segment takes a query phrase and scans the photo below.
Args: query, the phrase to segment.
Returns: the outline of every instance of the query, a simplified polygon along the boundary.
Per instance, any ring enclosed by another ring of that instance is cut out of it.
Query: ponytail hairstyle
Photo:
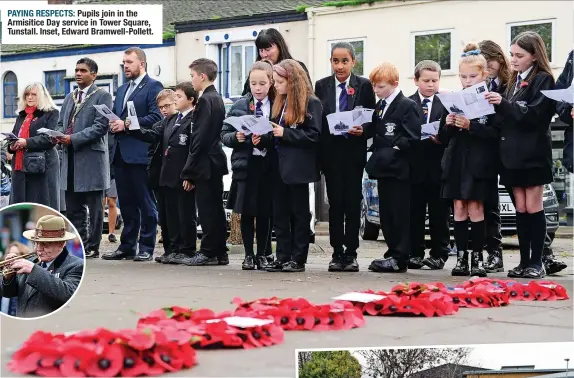
[[[478,44],[482,55],[484,56],[487,61],[494,61],[498,62],[500,66],[498,76],[502,85],[510,86],[510,81],[511,73],[510,64],[507,56],[502,49],[498,44],[490,40],[484,40]]]
[[[285,125],[303,124],[307,113],[307,107],[309,98],[314,95],[307,74],[302,67],[297,61],[290,59],[286,59],[273,66],[274,72],[287,80],[287,95],[276,94],[276,99],[273,104],[272,117],[276,119],[280,117],[286,101],[287,101],[284,117]]]
[[[265,59],[258,61],[254,62],[250,69],[249,74],[250,75],[252,71],[260,70],[265,72],[270,82],[270,87],[267,95],[270,101],[273,102],[276,96],[276,92],[274,87],[273,74],[273,65],[271,61],[267,59]]]
[[[539,72],[545,72],[553,77],[548,58],[544,42],[538,33],[530,31],[527,31],[520,34],[512,40],[511,45],[515,44],[524,50],[533,55],[534,59],[532,70],[524,81],[528,81]],[[511,75],[509,83],[513,83],[517,81],[518,71],[513,71]],[[508,85],[506,93],[507,96],[511,94],[513,90],[512,85]]]
[[[478,44],[473,42],[468,42],[465,47],[459,63],[459,68],[463,64],[473,65],[477,67],[481,72],[487,71],[487,62],[485,58],[481,53]]]

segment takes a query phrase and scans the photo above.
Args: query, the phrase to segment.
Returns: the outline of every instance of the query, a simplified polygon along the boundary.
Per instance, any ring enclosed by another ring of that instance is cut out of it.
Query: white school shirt
[[[396,98],[400,91],[401,90],[397,87],[392,94],[387,97],[388,98],[383,99],[386,103],[386,105],[381,116],[381,120],[390,106],[390,105],[395,98]]]
[[[270,105],[271,107],[268,97],[266,97],[261,101],[262,103],[261,110],[263,114],[263,117],[269,118],[271,110]],[[256,148],[253,148],[252,153],[252,155],[259,156],[266,156],[266,150],[260,150]],[[256,106],[258,100],[254,98],[254,105]]]
[[[524,81],[527,77],[530,72],[533,68],[533,66],[532,66],[525,71],[523,72],[519,75],[521,77],[521,81],[524,82]],[[516,85],[516,81],[514,85],[515,85],[514,94],[516,94],[520,88]]]
[[[430,101],[427,105],[428,111],[427,122],[426,122],[427,124],[430,123],[430,116],[434,99],[434,95],[430,97],[428,97],[429,102]],[[421,103],[421,107],[423,102],[426,97],[425,97],[419,92],[418,92]]]
[[[344,84],[343,83],[338,81],[335,76],[335,78],[334,79],[336,87],[336,96],[335,100],[336,108],[336,112],[339,112],[339,99],[341,95],[342,90],[339,86],[340,84]],[[348,88],[349,86],[350,79],[351,75],[349,75],[349,76],[345,81],[345,87]]]

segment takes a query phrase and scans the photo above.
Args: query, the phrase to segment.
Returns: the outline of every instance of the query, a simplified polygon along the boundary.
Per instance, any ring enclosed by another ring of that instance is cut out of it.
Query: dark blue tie
[[[255,113],[256,117],[263,117],[262,105],[263,105],[261,101],[258,101],[256,105],[256,108]]]
[[[178,127],[180,124],[181,119],[183,118],[183,114],[181,113],[179,113],[175,123],[174,126],[174,127]]]
[[[383,117],[383,113],[385,108],[387,104],[385,100],[382,100],[379,107],[378,116],[381,120]]]
[[[425,98],[422,103],[422,107],[424,116],[424,122],[427,123],[428,121],[428,103],[431,101],[427,98]]]
[[[346,83],[342,83],[338,85],[341,89],[342,90],[339,97],[339,110],[340,112],[347,111],[348,101],[347,103],[348,95],[346,88]]]
[[[497,90],[498,86],[498,85],[495,80],[496,79],[492,79],[490,84],[491,84],[490,92],[491,90],[491,92],[495,92]]]
[[[45,269],[47,268],[47,263],[43,262],[41,262],[40,266]]]

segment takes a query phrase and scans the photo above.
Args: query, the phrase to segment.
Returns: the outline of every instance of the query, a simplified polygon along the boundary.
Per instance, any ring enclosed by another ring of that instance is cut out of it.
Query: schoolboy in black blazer
[[[227,159],[222,147],[220,135],[225,115],[225,109],[223,101],[213,84],[217,76],[217,65],[209,59],[201,58],[193,62],[190,67],[194,90],[202,92],[193,113],[189,153],[186,164],[181,174],[182,179],[188,181],[196,192],[196,197],[199,220],[203,231],[200,250],[192,259],[188,265],[225,265],[229,264],[226,247],[227,225],[222,199],[223,195],[223,176],[228,174]]]
[[[331,63],[335,73],[316,82],[315,87],[315,94],[322,102],[323,110],[320,152],[321,169],[325,177],[329,206],[329,237],[333,250],[332,259],[329,265],[329,271],[346,271],[357,272],[359,268],[356,258],[359,245],[360,216],[362,195],[362,180],[366,157],[366,139],[364,135],[331,135],[326,116],[339,111],[350,111],[359,106],[368,109],[374,109],[376,102],[372,85],[368,79],[357,76],[350,71],[355,61],[355,52],[353,46],[346,42],[339,42],[331,48]],[[342,83],[338,77],[349,75]]]
[[[434,137],[423,140],[416,140],[412,142],[412,150],[410,155],[411,205],[411,252],[408,269],[419,269],[426,266],[432,269],[442,269],[448,257],[450,236],[449,224],[450,202],[443,199],[440,194],[441,184],[441,161],[446,146]],[[420,88],[409,98],[417,103],[420,110],[420,125],[439,121],[446,111],[439,99],[435,94],[439,87],[440,81],[441,69],[438,63],[429,60],[425,60],[418,63],[415,69],[415,84]],[[428,206],[428,210],[431,245],[430,256],[425,259],[425,223]]]
[[[170,115],[154,125],[152,129],[142,129],[129,131],[129,134],[138,139],[148,143],[157,143],[157,156],[161,156],[161,163],[159,167],[158,189],[161,194],[157,200],[164,202],[157,205],[165,211],[165,226],[169,240],[164,244],[167,248],[160,262],[172,264],[189,264],[196,250],[197,237],[195,191],[184,189],[181,173],[186,164],[188,158],[193,114],[193,105],[198,97],[189,81],[176,85],[177,106],[183,109],[175,114]]]
[[[383,97],[379,94],[386,92],[378,87],[382,83],[394,87],[393,91],[377,103],[371,124],[366,124],[365,134],[367,138],[373,138],[372,148],[373,152],[366,165],[366,171],[371,178],[377,179],[379,195],[379,207],[382,230],[388,249],[383,259],[376,259],[369,265],[369,270],[380,272],[406,272],[411,250],[410,231],[410,180],[409,155],[412,141],[420,138],[421,132],[419,108],[414,101],[404,96],[402,92],[397,88],[399,75],[397,70],[394,66],[385,63],[375,68],[370,76],[370,80],[374,85],[378,97]]]

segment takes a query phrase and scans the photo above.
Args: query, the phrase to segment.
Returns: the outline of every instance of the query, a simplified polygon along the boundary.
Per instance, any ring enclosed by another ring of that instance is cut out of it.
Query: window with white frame
[[[222,93],[227,97],[241,97],[245,82],[248,77],[250,69],[256,58],[256,48],[254,42],[243,42],[241,43],[232,43],[228,45],[224,45],[221,50],[222,56],[221,60],[222,64],[221,72],[222,76]]]
[[[45,77],[45,85],[48,91],[51,96],[65,96],[65,82],[66,70],[59,70],[57,71],[44,71]]]
[[[549,61],[553,62],[554,36],[555,27],[554,27],[555,19],[549,20],[541,20],[524,22],[508,23],[508,44],[509,46],[513,39],[523,32],[528,31],[533,31],[540,35],[545,45]]]
[[[351,44],[354,48],[355,52],[356,62],[354,67],[352,71],[355,75],[360,76],[364,76],[364,53],[366,38],[362,38],[360,39],[349,39],[329,41],[328,44],[328,55],[330,58],[332,48],[336,43],[341,42],[347,42]],[[329,71],[333,74],[332,66],[329,63]]]
[[[438,63],[443,71],[451,70],[453,67],[452,30],[436,30],[438,31],[415,32],[411,34],[411,43],[413,63],[413,69],[421,60],[432,60]]]

